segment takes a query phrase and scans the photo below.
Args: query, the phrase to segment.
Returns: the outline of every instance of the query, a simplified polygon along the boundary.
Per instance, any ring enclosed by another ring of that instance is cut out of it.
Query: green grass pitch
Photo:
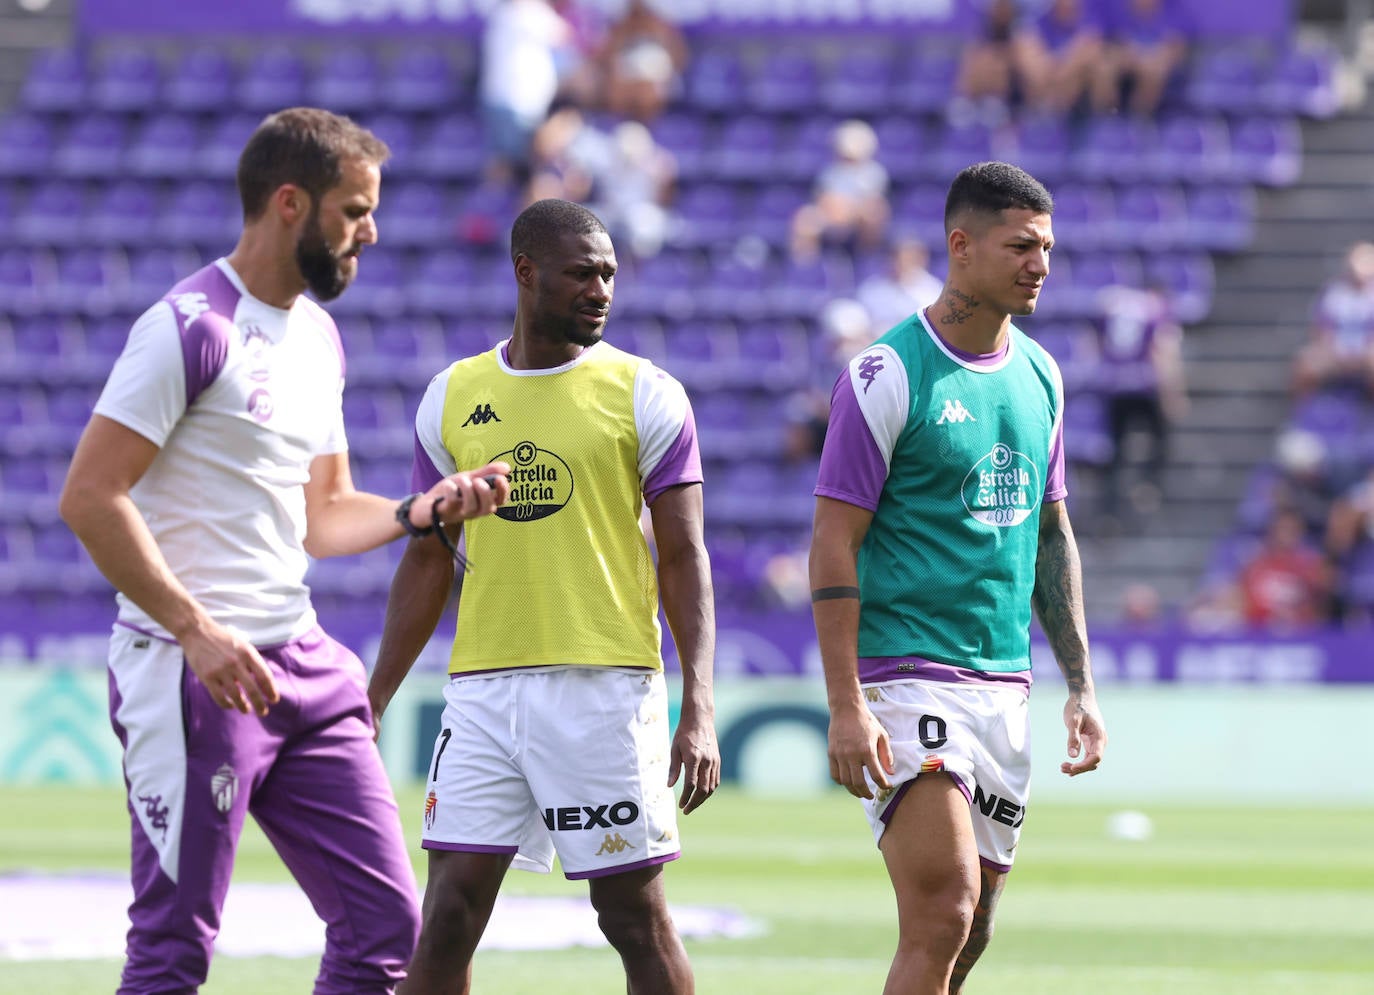
[[[1151,808],[1155,835],[1143,843],[1109,839],[1105,831],[1108,809],[1032,806],[1017,863],[1003,900],[998,935],[967,986],[970,994],[1067,995],[1374,993],[1374,811]],[[759,798],[725,791],[683,822],[686,857],[667,868],[669,898],[679,903],[730,905],[765,925],[765,933],[749,939],[690,942],[689,949],[702,995],[843,995],[880,992],[894,940],[893,904],[880,860],[856,802],[839,792],[808,800]],[[0,869],[121,869],[126,861],[127,831],[117,790],[7,789],[0,811]],[[610,948],[518,953],[478,951],[475,992],[496,995],[623,992],[619,962]],[[221,958],[213,964],[205,995],[295,995],[309,991],[316,964],[312,959]],[[74,995],[113,991],[120,966],[116,961],[0,962],[0,991]],[[246,835],[235,880],[282,881],[287,874],[254,828]],[[506,888],[520,894],[585,894],[584,884],[513,871]],[[402,792],[410,839],[418,840],[419,792]],[[423,857],[416,844],[417,874],[424,880]]]

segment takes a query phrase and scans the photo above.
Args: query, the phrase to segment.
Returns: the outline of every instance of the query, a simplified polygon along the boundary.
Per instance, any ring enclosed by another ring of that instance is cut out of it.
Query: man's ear
[[[514,274],[518,285],[525,288],[531,287],[534,281],[536,269],[536,264],[527,254],[519,253],[514,260]]]
[[[284,184],[275,190],[270,199],[270,204],[286,227],[292,227],[309,215],[311,208],[311,197],[304,189],[294,184]]]

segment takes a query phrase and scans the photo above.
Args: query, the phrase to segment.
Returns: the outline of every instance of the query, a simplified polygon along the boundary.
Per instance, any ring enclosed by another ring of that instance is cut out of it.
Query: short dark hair
[[[609,234],[604,224],[592,211],[577,203],[554,198],[535,201],[518,216],[512,228],[510,249],[512,262],[521,254],[539,262],[544,248],[555,244],[565,233],[580,235]]]
[[[380,167],[391,153],[383,141],[348,118],[319,108],[297,107],[276,112],[264,119],[247,142],[238,162],[237,183],[245,220],[257,218],[265,211],[272,193],[286,183],[305,189],[317,206],[320,197],[342,181],[344,162],[359,159]]]
[[[1018,167],[1004,162],[990,161],[965,167],[955,178],[947,195],[944,218],[945,229],[947,234],[957,227],[956,218],[967,212],[985,215],[998,214],[1007,209],[1028,209],[1039,213],[1052,214],[1054,205],[1052,197],[1044,186],[1031,175]]]

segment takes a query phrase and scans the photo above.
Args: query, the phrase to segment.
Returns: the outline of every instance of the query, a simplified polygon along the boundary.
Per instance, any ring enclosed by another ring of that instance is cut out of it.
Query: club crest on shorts
[[[942,771],[945,766],[944,760],[935,754],[927,754],[920,767],[920,773],[926,773]]]
[[[436,815],[437,805],[437,796],[435,792],[431,790],[428,795],[425,801],[424,812],[424,823],[427,830],[432,830]]]
[[[211,780],[211,789],[217,810],[223,814],[228,813],[232,807],[237,794],[238,786],[237,774],[229,764],[225,763],[217,769]]]

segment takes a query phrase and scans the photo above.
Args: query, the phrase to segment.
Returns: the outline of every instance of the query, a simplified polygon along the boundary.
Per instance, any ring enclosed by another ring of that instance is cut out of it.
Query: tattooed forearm
[[[961,324],[973,316],[973,311],[982,304],[979,300],[950,287],[946,287],[942,298],[945,312],[940,318],[941,324]]]
[[[1071,526],[1060,501],[1046,506],[1041,517],[1033,599],[1033,605],[1070,692],[1078,695],[1092,689],[1084,608],[1081,565]]]
[[[993,918],[998,900],[1006,881],[1007,874],[982,865],[980,894],[974,913],[969,935],[956,961],[949,988],[950,995],[959,995],[972,968],[989,944],[993,931]]]

